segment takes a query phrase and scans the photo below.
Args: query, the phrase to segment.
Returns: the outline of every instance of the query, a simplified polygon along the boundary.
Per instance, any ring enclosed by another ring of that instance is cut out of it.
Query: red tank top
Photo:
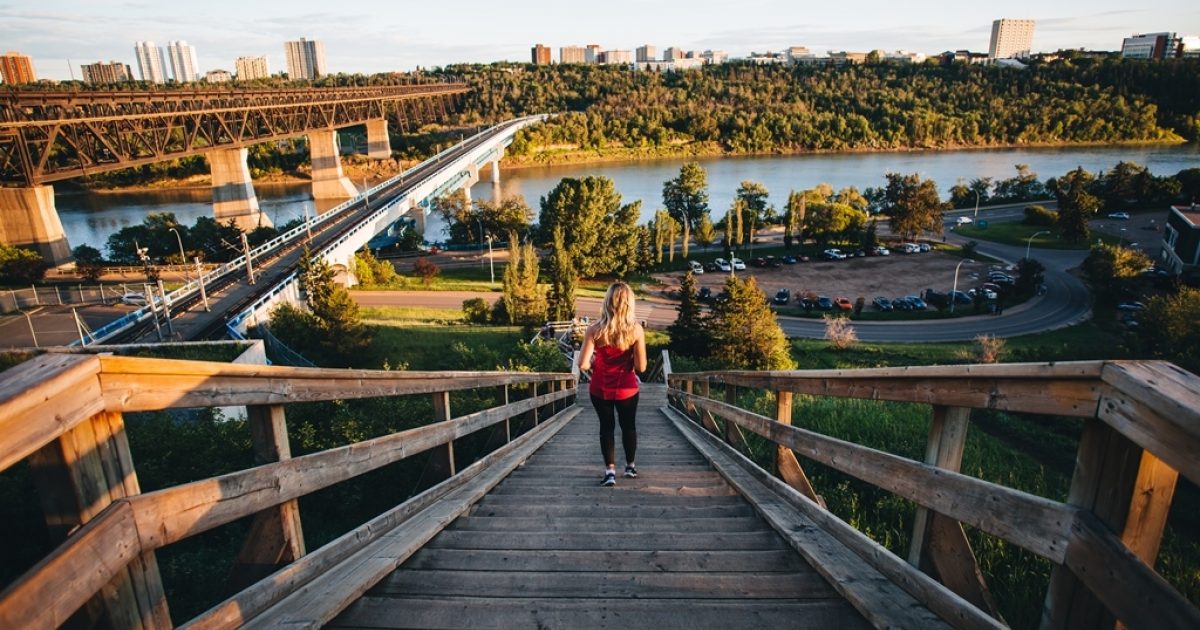
[[[639,387],[634,368],[634,346],[622,351],[612,346],[595,347],[592,372],[589,387],[590,394],[606,400],[624,400],[638,393]]]

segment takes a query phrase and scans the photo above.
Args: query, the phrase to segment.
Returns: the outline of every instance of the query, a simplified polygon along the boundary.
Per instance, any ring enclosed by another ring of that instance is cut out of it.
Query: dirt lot
[[[793,299],[809,291],[834,298],[847,297],[852,301],[861,295],[869,303],[873,297],[882,295],[892,299],[906,295],[917,295],[929,287],[941,292],[949,291],[953,286],[955,267],[962,259],[935,251],[906,255],[894,252],[889,256],[854,258],[838,261],[815,261],[764,269],[752,267],[736,273],[740,276],[756,276],[760,288],[770,297],[781,288],[791,288]],[[991,265],[984,263],[964,263],[959,273],[958,288],[964,291],[978,284],[980,272],[985,274]],[[708,286],[716,293],[721,291],[728,273],[708,272],[696,277],[700,286]],[[655,275],[662,283],[664,292],[678,289],[683,272]]]

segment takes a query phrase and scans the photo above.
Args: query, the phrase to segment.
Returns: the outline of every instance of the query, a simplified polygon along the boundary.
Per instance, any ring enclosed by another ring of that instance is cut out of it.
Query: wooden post
[[[777,474],[791,487],[825,508],[825,502],[815,491],[792,450],[782,445],[777,445],[775,460]],[[792,391],[775,391],[776,399],[776,420],[782,424],[791,425],[792,421]]]
[[[140,493],[121,413],[102,412],[81,423],[29,457],[32,476],[43,507],[51,536],[56,541],[65,540],[75,528],[90,521],[115,500]],[[171,628],[171,621],[154,553],[150,551],[141,554],[122,570],[78,612],[74,619],[86,625],[97,623],[119,629],[135,629]]]
[[[744,451],[745,441],[740,428],[735,422],[725,419],[725,432],[724,436],[727,443],[740,451]],[[725,402],[730,405],[737,406],[736,386],[725,384],[724,388],[725,392]]]
[[[430,464],[434,479],[439,480],[451,477],[455,474],[454,441],[450,441],[446,445],[432,449]],[[451,419],[449,392],[437,392],[432,395],[434,410],[434,422],[445,422]]]
[[[532,422],[534,427],[538,426],[539,422],[539,409],[535,406],[531,411]],[[531,383],[531,397],[536,399],[538,395],[538,383]]]
[[[300,558],[306,553],[297,499],[291,500],[256,514],[250,530],[236,560],[228,581],[232,591],[239,591],[268,575],[284,565]],[[255,465],[259,465],[291,459],[289,441],[283,405],[247,406],[247,418],[251,436]]]
[[[714,435],[720,435],[719,429],[712,414],[706,409],[702,409],[700,413],[703,426]],[[710,381],[706,378],[701,384],[701,395],[706,398],[710,398]]]
[[[511,416],[506,416],[504,423],[504,428],[506,439],[506,443],[511,442],[512,438],[511,427]],[[509,403],[509,386],[506,384],[502,386],[503,404],[506,408]]]
[[[919,506],[915,517],[908,559],[909,563],[933,575],[954,592],[997,619],[1001,619],[999,611],[982,575],[972,549],[959,522]],[[925,463],[956,472],[960,471],[963,452],[969,427],[970,409],[937,405],[933,407],[933,411],[925,458]]]
[[[696,410],[696,406],[689,400],[687,400],[684,411],[689,416],[695,417],[697,415]],[[684,380],[684,391],[688,394],[693,394],[694,382],[690,379]]]
[[[1131,551],[1149,565],[1153,566],[1179,473],[1136,445],[1102,420],[1089,418],[1085,423],[1067,503],[1090,510],[1112,531],[1119,534]],[[1099,601],[1066,566],[1054,566],[1043,612],[1042,628],[1114,628],[1116,621]]]

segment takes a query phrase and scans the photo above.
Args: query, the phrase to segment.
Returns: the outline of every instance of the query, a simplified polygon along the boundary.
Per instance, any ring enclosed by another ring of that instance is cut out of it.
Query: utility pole
[[[22,309],[21,312],[26,318],[32,339],[34,347],[40,347],[37,339],[35,330],[33,325],[32,320],[28,312]]]
[[[162,306],[168,331],[169,338],[174,339],[175,335],[171,318],[171,309],[164,286],[163,281],[159,278],[157,285],[162,302]]]
[[[247,237],[245,233],[241,233],[241,237],[248,278],[248,284],[254,285],[255,281],[251,258],[251,253]]]
[[[198,283],[200,293],[206,313],[211,311],[207,298],[202,266],[199,257],[195,257],[194,259],[197,271]]]
[[[157,306],[155,302],[153,290],[149,284],[144,284],[143,290],[147,300],[147,305],[150,309],[155,328],[158,341],[163,341],[162,333],[158,318]]]

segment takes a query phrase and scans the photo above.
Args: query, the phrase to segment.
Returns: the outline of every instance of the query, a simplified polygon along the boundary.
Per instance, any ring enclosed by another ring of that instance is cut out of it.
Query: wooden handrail
[[[1055,597],[1074,598],[1076,609],[1109,611],[1130,627],[1200,627],[1200,612],[1151,568],[1174,485],[1174,469],[1200,484],[1200,378],[1171,364],[1157,361],[1093,361],[1069,363],[950,366],[773,372],[715,371],[668,375],[668,399],[683,412],[702,421],[710,432],[718,433],[712,414],[726,419],[726,440],[739,436],[737,428],[750,430],[785,448],[929,508],[940,518],[969,524],[1050,559],[1096,596],[1105,608],[1089,604],[1066,587],[1055,593],[1056,584],[1070,579],[1056,572],[1047,601],[1047,614],[1055,626],[1063,622],[1069,606]],[[988,409],[1078,417],[1086,422],[1071,500],[1060,503],[810,431],[733,406],[735,387],[766,389],[788,404],[793,393],[844,398],[931,404],[937,409]],[[1104,483],[1132,482],[1130,475],[1150,479],[1162,470],[1160,486],[1133,487],[1138,521],[1131,506],[1128,519],[1119,499],[1099,505],[1092,502]],[[1104,448],[1126,448],[1102,435],[1108,430],[1139,456],[1123,455],[1107,470]],[[725,403],[708,397],[710,384],[725,384]],[[697,381],[704,395],[692,394]]]

